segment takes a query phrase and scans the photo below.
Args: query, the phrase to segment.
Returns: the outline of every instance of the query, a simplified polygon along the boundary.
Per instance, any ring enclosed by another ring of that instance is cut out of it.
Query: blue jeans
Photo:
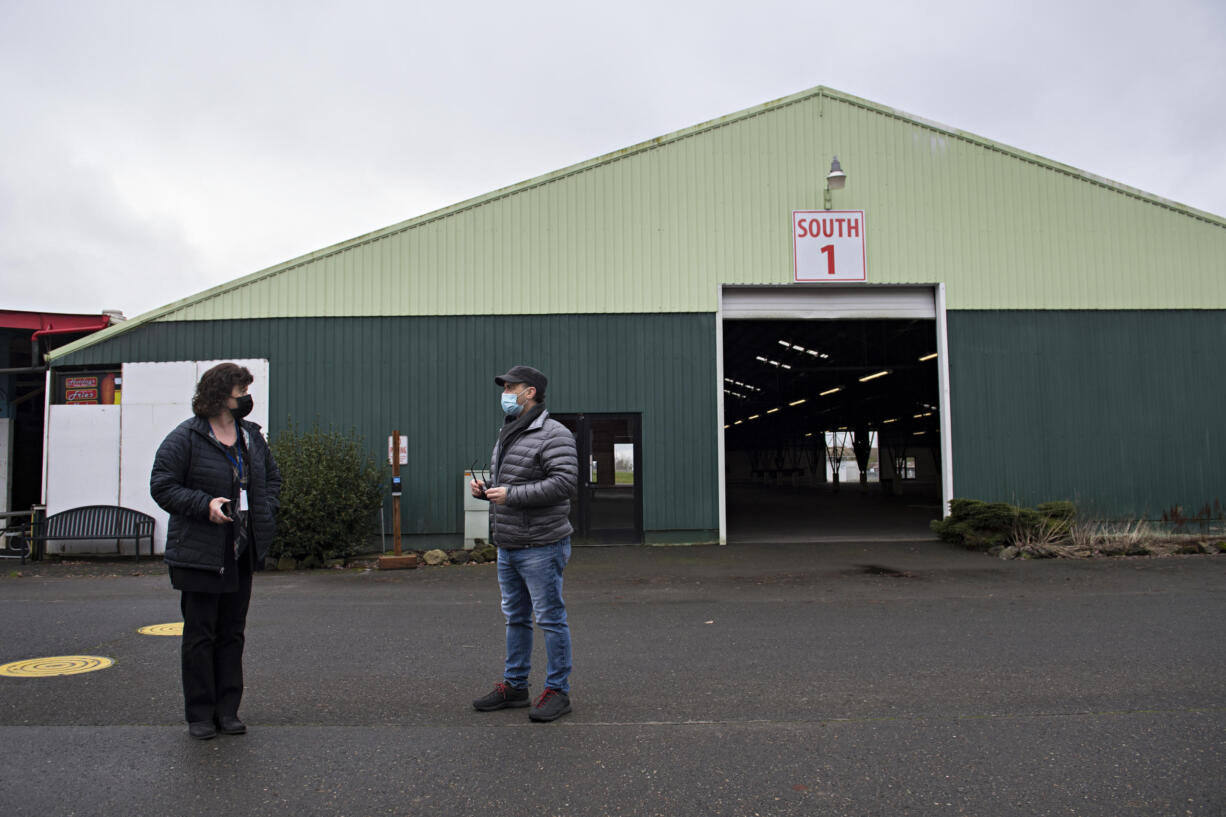
[[[497,563],[501,597],[501,608],[506,620],[506,650],[505,681],[514,688],[527,688],[530,673],[533,641],[533,612],[545,636],[547,667],[546,687],[568,693],[571,664],[571,640],[562,593],[563,570],[570,558],[571,543],[569,536],[551,545],[518,549],[499,549]]]

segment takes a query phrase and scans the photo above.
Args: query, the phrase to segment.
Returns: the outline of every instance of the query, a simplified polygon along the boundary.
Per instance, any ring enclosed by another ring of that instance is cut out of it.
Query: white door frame
[[[719,540],[721,545],[727,543],[727,502],[724,399],[723,334],[724,320],[749,319],[926,318],[936,321],[941,461],[942,515],[947,517],[953,492],[953,463],[951,434],[950,393],[945,288],[943,283],[923,285],[862,284],[841,286],[828,284],[720,285],[715,325],[718,495],[719,505]]]

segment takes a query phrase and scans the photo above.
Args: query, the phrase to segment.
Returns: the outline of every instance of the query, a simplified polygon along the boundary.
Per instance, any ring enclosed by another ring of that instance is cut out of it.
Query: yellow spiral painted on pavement
[[[87,673],[107,668],[114,664],[114,659],[98,656],[77,655],[75,656],[60,656],[21,660],[0,665],[0,676],[23,678],[50,677]]]
[[[172,622],[167,623],[142,627],[138,630],[138,633],[147,635],[160,636],[182,636],[183,632],[183,622]]]

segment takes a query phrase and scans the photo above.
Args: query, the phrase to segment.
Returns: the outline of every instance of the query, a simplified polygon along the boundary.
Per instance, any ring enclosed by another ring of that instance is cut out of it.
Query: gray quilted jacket
[[[553,544],[573,533],[569,518],[570,500],[577,495],[578,462],[575,441],[569,429],[548,417],[545,410],[521,433],[512,439],[504,454],[496,443],[492,456],[492,484],[508,488],[507,501],[504,505],[490,504],[490,529],[493,543],[501,548],[515,549]]]

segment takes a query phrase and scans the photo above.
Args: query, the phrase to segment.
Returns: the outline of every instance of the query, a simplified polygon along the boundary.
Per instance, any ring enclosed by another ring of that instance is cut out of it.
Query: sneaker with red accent
[[[546,688],[542,694],[537,698],[529,715],[531,720],[539,722],[547,722],[552,721],[572,711],[568,694],[554,688]]]
[[[515,688],[504,682],[498,682],[490,693],[473,701],[474,708],[480,711],[492,711],[506,708],[527,707],[530,703],[529,688]]]

